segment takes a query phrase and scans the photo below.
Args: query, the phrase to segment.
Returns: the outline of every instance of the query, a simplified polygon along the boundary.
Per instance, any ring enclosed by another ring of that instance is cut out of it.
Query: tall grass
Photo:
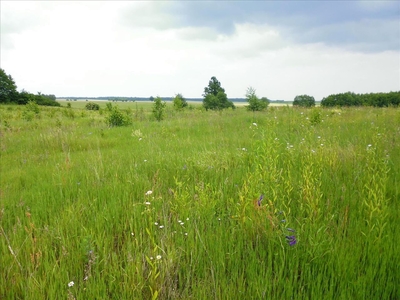
[[[24,106],[0,106],[1,159],[0,198],[0,299],[346,299],[400,299],[399,251],[396,243],[400,237],[398,228],[400,189],[400,110],[391,108],[329,109],[294,109],[290,107],[271,107],[265,113],[250,113],[243,108],[216,113],[195,108],[178,113],[167,107],[166,119],[160,123],[152,119],[150,105],[123,107],[133,122],[131,126],[107,128],[105,111],[86,111],[71,104],[72,108],[43,108],[31,118],[24,118]]]

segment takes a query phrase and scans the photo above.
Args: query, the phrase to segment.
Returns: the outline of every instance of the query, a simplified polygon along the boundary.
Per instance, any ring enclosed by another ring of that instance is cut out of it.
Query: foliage
[[[182,95],[183,94],[177,94],[173,100],[173,103],[174,109],[179,111],[184,109],[184,108],[188,107],[188,104],[186,100]]]
[[[233,102],[229,101],[226,94],[224,89],[221,87],[221,83],[213,76],[209,82],[208,86],[206,88],[205,86],[203,97],[204,97],[203,102],[203,107],[207,110],[221,110],[227,108],[235,108]]]
[[[30,111],[36,113],[34,114],[39,114],[40,110],[38,104],[34,101],[29,101],[26,105],[25,107],[27,111]]]
[[[337,107],[348,106],[368,106],[381,107],[396,106],[396,107],[400,105],[400,91],[395,91],[397,92],[381,93],[357,94],[351,92],[335,94],[330,95],[322,99],[321,106],[326,107],[332,107],[339,106]]]
[[[50,94],[48,95],[40,93],[40,92],[36,95],[30,93],[24,90],[19,93],[16,89],[17,87],[11,75],[7,75],[3,69],[0,69],[0,103],[14,103],[24,105],[31,101],[35,101],[38,105],[49,106],[61,106],[56,100],[55,95]]]
[[[4,70],[0,68],[0,103],[7,103],[16,102],[17,96],[18,96],[17,87],[11,75],[7,75]]]
[[[309,119],[311,124],[313,125],[317,125],[317,124],[321,123],[322,120],[321,113],[320,109],[316,108],[315,107],[312,111],[311,115]]]
[[[158,96],[152,101],[154,102],[152,112],[157,121],[159,121],[163,120],[165,115],[166,104],[165,100],[164,103],[161,98]]]
[[[108,114],[106,117],[106,122],[109,127],[113,127],[126,126],[131,124],[132,122],[128,115],[128,114],[122,112],[117,105],[112,105],[111,103],[107,103],[108,110]]]
[[[100,108],[99,104],[91,102],[88,102],[85,106],[86,110],[99,110]]]
[[[262,111],[268,108],[269,102],[267,98],[265,97],[259,99],[256,94],[256,90],[252,87],[249,87],[246,92],[246,99],[249,104],[250,105],[246,106],[246,109],[250,111]]]
[[[314,107],[315,105],[315,100],[313,96],[305,95],[298,95],[294,98],[293,105],[293,106],[308,107]]]
[[[40,110],[38,104],[34,101],[29,101],[25,106],[25,108],[22,113],[22,115],[23,119],[27,121],[31,121],[36,117],[38,117]]]
[[[38,105],[47,106],[61,106],[60,103],[54,100],[55,96],[53,95],[46,95],[39,93],[37,94],[39,95],[34,95],[35,101]]]

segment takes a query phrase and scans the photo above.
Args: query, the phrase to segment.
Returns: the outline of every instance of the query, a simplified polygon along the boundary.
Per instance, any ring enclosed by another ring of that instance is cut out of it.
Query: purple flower
[[[258,206],[261,206],[261,203],[264,197],[264,196],[265,195],[261,194],[257,202]]]
[[[292,246],[296,245],[297,241],[295,236],[293,235],[289,236],[286,236],[287,242],[288,242],[290,246]]]

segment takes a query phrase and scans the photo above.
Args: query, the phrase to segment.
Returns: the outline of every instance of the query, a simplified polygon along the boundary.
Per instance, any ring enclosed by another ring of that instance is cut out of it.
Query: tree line
[[[358,94],[351,92],[335,94],[330,95],[322,99],[321,106],[325,107],[344,106],[369,106],[378,107],[399,106],[400,102],[400,91],[396,91],[398,92],[380,93]]]
[[[330,95],[322,99],[321,106],[325,107],[346,106],[373,106],[378,107],[399,106],[400,102],[400,91],[395,92],[383,93],[356,94],[351,92]],[[7,103],[26,104],[32,101],[40,105],[61,106],[56,100],[56,96],[51,94],[47,95],[39,92],[35,95],[24,90],[18,93],[16,84],[11,75],[7,75],[3,69],[0,69],[0,103]],[[203,108],[206,110],[221,110],[229,108],[235,109],[234,103],[228,99],[225,90],[214,75],[204,89],[203,98]],[[265,97],[260,98],[256,95],[256,91],[253,87],[249,87],[246,92],[247,110],[252,111],[261,111],[267,109],[270,101]],[[314,97],[307,95],[299,95],[294,98],[293,106],[310,107],[316,106]],[[174,107],[180,110],[188,106],[186,101],[182,94],[177,94],[173,99]],[[159,100],[161,99],[150,97],[151,101]],[[158,103],[159,107],[156,111],[165,106]]]
[[[7,75],[3,69],[0,69],[0,103],[6,104],[9,103],[13,103],[23,105],[27,104],[32,101],[39,105],[52,106],[60,106],[60,103],[56,102],[56,96],[51,94],[46,95],[39,92],[36,95],[23,90],[20,92],[17,91],[17,87],[14,80],[11,75]]]

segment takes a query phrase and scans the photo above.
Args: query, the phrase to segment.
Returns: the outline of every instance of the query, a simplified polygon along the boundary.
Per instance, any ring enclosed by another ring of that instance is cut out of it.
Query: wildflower
[[[158,222],[153,223],[157,226],[158,224]]]
[[[72,281],[68,283],[68,287],[73,287],[74,286],[74,282]]]
[[[150,205],[152,203],[148,202],[145,202],[145,205]]]
[[[255,125],[257,128],[257,123],[252,123],[254,127]]]
[[[159,260],[163,257],[161,255],[157,255],[156,258],[158,260]]]
[[[287,242],[288,242],[290,246],[292,246],[296,245],[297,241],[295,236],[293,235],[289,236],[286,236]]]
[[[151,195],[153,192],[150,190],[146,192],[145,195],[148,196],[146,195]]]
[[[258,206],[261,206],[261,203],[264,197],[264,196],[265,195],[261,194],[257,202]]]
[[[162,229],[165,227],[162,225],[160,225],[159,228]]]
[[[186,218],[187,221],[189,221],[189,218]]]

